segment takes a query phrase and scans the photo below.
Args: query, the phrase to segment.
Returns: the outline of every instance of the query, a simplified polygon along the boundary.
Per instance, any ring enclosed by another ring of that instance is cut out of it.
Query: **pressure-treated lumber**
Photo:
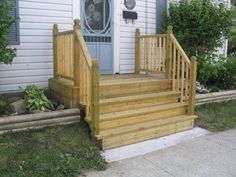
[[[169,26],[166,34],[150,35],[141,35],[139,29],[136,30],[135,39],[135,74],[131,75],[113,75],[100,77],[98,60],[93,61],[90,54],[80,28],[80,22],[77,18],[74,22],[74,29],[69,31],[62,32],[58,32],[58,27],[54,24],[54,78],[49,80],[49,88],[57,95],[61,96],[63,100],[71,100],[70,106],[83,106],[85,113],[85,119],[90,126],[92,138],[100,143],[102,149],[111,148],[162,136],[192,128],[196,117],[194,114],[195,92],[196,70],[196,60],[193,59],[191,63],[188,57],[176,39],[173,33],[173,27]]]
[[[134,143],[150,139],[168,135],[174,133],[179,132],[190,129],[193,127],[193,120],[190,120],[190,121],[174,123],[175,124],[166,125],[156,128],[149,129],[137,132],[135,132],[123,135],[124,136],[114,136],[111,138],[102,140],[102,145],[103,149],[108,149]]]
[[[140,29],[136,29],[135,40],[135,73],[138,74],[140,73],[140,61],[141,59],[140,56],[141,58],[140,54],[141,50],[140,52]]]
[[[178,102],[178,99],[179,93],[174,92],[170,91],[171,92],[154,93],[140,94],[128,96],[123,96],[119,97],[111,98],[100,99],[99,107],[100,109],[100,114],[105,113],[121,111],[144,107],[157,105],[161,105],[165,104]]]
[[[109,137],[115,136],[119,134],[126,134],[130,132],[141,131],[141,130],[153,128],[159,126],[167,125],[173,123],[185,121],[190,120],[197,118],[198,117],[194,115],[188,116],[190,115],[179,115],[181,116],[165,117],[166,118],[157,119],[138,124],[134,124],[111,129],[104,130],[100,132],[100,134],[96,136],[99,139],[103,139]]]
[[[188,109],[188,113],[189,115],[193,115],[194,113],[195,103],[196,87],[196,78],[197,66],[196,57],[192,57],[191,60],[190,81],[191,79],[190,86],[189,100]]]
[[[91,121],[93,129],[93,131],[94,135],[100,134],[99,133],[99,128],[100,130],[99,123],[100,125],[99,114],[99,67],[98,60],[93,60],[92,62],[91,85],[93,89],[91,91]]]
[[[167,80],[151,79],[147,79],[145,80],[139,80],[141,81],[133,80],[135,81],[130,80],[129,82],[108,82],[103,84],[102,82],[100,85],[100,96],[104,98],[105,98],[128,95],[132,94],[141,93],[156,92],[167,91],[171,90],[172,86],[172,84],[171,80]]]

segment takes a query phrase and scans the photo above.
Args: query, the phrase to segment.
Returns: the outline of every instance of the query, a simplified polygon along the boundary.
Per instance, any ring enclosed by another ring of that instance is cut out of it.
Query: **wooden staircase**
[[[103,76],[100,81],[99,117],[100,123],[99,130],[99,134],[95,135],[96,140],[98,140],[101,148],[106,149],[112,148],[129,144],[154,138],[185,130],[192,128],[194,123],[195,115],[188,115],[187,113],[188,105],[184,103],[179,102],[180,93],[172,90],[172,82],[168,79],[159,79],[159,77],[144,75],[120,75],[118,76]],[[89,117],[85,119],[91,124],[91,118]]]
[[[68,103],[69,107],[82,107],[85,111],[85,120],[89,123],[92,138],[97,142],[102,149],[107,149],[121,146],[158,137],[186,130],[192,128],[197,117],[194,113],[195,99],[196,75],[196,60],[194,56],[190,60],[183,50],[173,34],[171,26],[168,29],[167,34],[151,35],[141,35],[139,30],[136,31],[135,54],[135,74],[117,75],[100,76],[98,60],[93,60],[90,55],[80,29],[79,20],[75,20],[74,30],[62,32],[58,32],[58,26],[54,25],[53,35],[54,33],[54,78],[49,79],[49,87],[51,91],[61,99],[64,104]]]

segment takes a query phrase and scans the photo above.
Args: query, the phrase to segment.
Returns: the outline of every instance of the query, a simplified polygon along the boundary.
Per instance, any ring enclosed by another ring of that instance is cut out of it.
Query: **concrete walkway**
[[[234,129],[229,131],[212,134],[186,141],[174,146],[140,156],[128,159],[110,163],[107,170],[103,172],[99,172],[95,171],[87,173],[87,177],[236,177],[236,129]]]

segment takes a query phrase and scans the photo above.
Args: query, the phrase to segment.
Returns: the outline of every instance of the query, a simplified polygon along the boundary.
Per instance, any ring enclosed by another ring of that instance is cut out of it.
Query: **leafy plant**
[[[167,25],[172,25],[174,28],[174,32],[176,37],[185,50],[189,56],[197,56],[198,62],[198,76],[200,81],[206,82],[207,73],[211,72],[215,72],[213,66],[216,62],[217,55],[215,55],[217,48],[222,46],[222,36],[227,38],[229,35],[231,26],[234,24],[233,20],[235,17],[235,11],[226,7],[223,3],[218,6],[213,4],[211,0],[183,0],[176,4],[171,4],[169,10],[169,17],[167,17]]]
[[[36,110],[40,110],[45,111],[43,110],[50,109],[50,110],[54,109],[53,105],[49,99],[47,98],[43,92],[43,90],[38,88],[38,87],[34,85],[30,85],[26,87],[25,92],[25,102],[28,109],[29,110],[31,111]]]
[[[0,115],[4,114],[6,110],[7,106],[7,103],[4,101],[0,99]]]
[[[235,56],[236,56],[236,26],[232,28],[231,31],[229,39],[229,47],[228,51],[230,55]]]
[[[8,45],[8,40],[9,36],[10,28],[16,21],[11,15],[10,17],[10,12],[13,7],[13,5],[9,3],[5,0],[0,0],[0,64],[1,62],[7,64],[8,64],[12,63],[13,59],[16,55],[16,49],[9,48]]]
[[[208,79],[207,83],[206,83],[210,88],[215,89],[217,88],[223,90],[236,89],[236,59],[232,58],[227,58],[223,60],[217,64],[215,65],[214,66],[216,72],[215,74],[210,76]]]

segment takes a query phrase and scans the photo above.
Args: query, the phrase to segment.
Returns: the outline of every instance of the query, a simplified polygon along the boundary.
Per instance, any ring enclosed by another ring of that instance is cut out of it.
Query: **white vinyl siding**
[[[8,65],[0,64],[0,92],[19,91],[19,87],[24,87],[29,84],[35,84],[41,87],[48,87],[48,78],[52,77],[53,71],[53,66],[52,62],[53,58],[52,43],[52,28],[54,23],[59,24],[59,30],[67,30],[72,29],[73,17],[73,11],[72,0],[20,0],[19,3],[20,29],[20,45],[11,46],[17,48],[17,56],[14,60],[12,65]]]
[[[135,24],[132,24],[129,20],[129,23],[126,23],[124,18],[123,20],[123,10],[127,10],[124,5],[124,0],[120,0],[120,73],[132,73],[134,72],[135,50],[135,32],[136,28],[140,28],[141,34],[155,34],[156,32],[156,0],[145,0],[147,1],[140,0],[136,0],[136,7],[131,11],[136,11],[138,14],[138,18],[135,22]]]

